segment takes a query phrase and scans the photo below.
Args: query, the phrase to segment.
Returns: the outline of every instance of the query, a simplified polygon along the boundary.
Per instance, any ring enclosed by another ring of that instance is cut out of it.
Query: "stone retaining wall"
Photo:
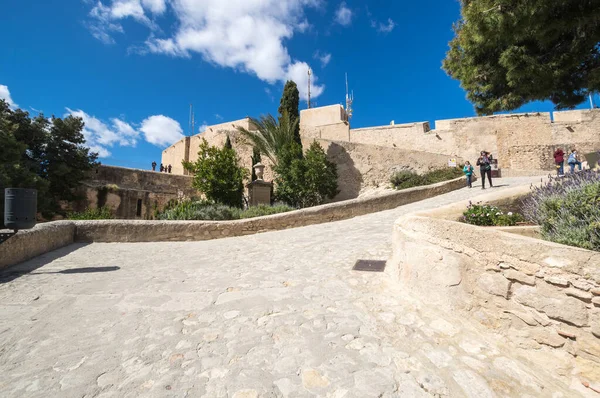
[[[0,245],[0,269],[22,262],[48,252],[73,243],[75,234],[75,224],[70,221],[57,221],[48,223],[38,224],[34,229],[21,231]]]
[[[400,218],[394,226],[393,255],[389,262],[388,269],[404,288],[447,310],[461,311],[514,342],[523,348],[536,349],[547,347],[564,350],[575,357],[576,370],[583,378],[600,383],[600,253],[553,243],[517,234],[510,230],[504,231],[494,228],[473,226],[456,221],[468,203],[461,203],[428,212],[413,213]],[[523,194],[523,188],[483,196],[474,200],[492,203]],[[530,227],[523,235],[534,233]]]
[[[464,184],[464,177],[428,186],[412,188],[388,193],[375,197],[352,199],[275,215],[234,221],[149,221],[115,220],[81,221],[76,222],[76,241],[91,242],[139,242],[162,241],[195,241],[247,235],[257,233],[298,227],[341,220],[390,209],[462,188]]]
[[[375,212],[386,210],[458,189],[464,187],[464,178],[452,180],[432,185],[391,192],[381,196],[349,200],[275,215],[235,221],[158,221],[124,220],[72,221],[57,221],[37,225],[34,229],[20,232],[14,237],[0,246],[0,269],[19,263],[77,241],[90,242],[140,242],[163,241],[194,241],[246,235],[341,220]]]

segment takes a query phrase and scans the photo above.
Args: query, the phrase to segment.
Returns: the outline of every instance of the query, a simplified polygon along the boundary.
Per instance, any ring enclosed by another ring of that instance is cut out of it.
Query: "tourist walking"
[[[160,165],[160,172],[164,172],[165,170],[165,169],[162,163]]]
[[[561,148],[557,148],[553,156],[554,158],[557,171],[557,176],[561,176],[564,175],[564,152]]]
[[[171,173],[172,168],[173,167],[169,164],[167,168],[168,169],[168,173]]]
[[[472,188],[472,178],[474,170],[473,166],[471,165],[469,161],[466,161],[464,166],[463,169],[463,173],[465,174],[468,188]]]
[[[156,169],[157,164],[154,160],[151,165],[152,167],[152,171],[155,171]]]
[[[569,164],[570,168],[570,173],[574,173],[575,172],[575,168],[576,164],[578,166],[578,170],[582,171],[582,165],[577,156],[577,151],[576,149],[572,149],[571,154],[569,155],[567,163]]]
[[[493,158],[489,152],[485,151],[481,151],[480,156],[476,164],[480,167],[480,171],[482,182],[482,189],[485,189],[485,178],[487,174],[489,182],[490,187],[493,187],[491,173],[491,165]]]

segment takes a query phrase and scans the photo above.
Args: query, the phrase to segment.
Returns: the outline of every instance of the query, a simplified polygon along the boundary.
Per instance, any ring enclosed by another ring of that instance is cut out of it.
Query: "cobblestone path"
[[[406,212],[443,205],[474,196],[481,191],[464,189],[418,203],[349,220],[251,236],[201,242],[104,244],[74,245],[29,261],[0,275],[0,395],[4,397],[336,397],[536,397],[574,397],[587,393],[573,382],[536,363],[529,362],[526,352],[504,344],[502,340],[469,321],[427,306],[427,297],[408,297],[383,274],[351,271],[356,259],[387,259],[391,251],[391,230],[394,220]],[[502,179],[502,184],[528,183],[532,179]],[[34,269],[31,273],[19,275],[19,270]]]

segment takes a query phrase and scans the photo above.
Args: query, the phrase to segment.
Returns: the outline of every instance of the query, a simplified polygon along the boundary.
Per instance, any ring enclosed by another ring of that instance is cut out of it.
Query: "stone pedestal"
[[[263,180],[256,180],[246,185],[248,190],[249,206],[270,205],[271,201],[271,195],[272,183],[266,182]]]

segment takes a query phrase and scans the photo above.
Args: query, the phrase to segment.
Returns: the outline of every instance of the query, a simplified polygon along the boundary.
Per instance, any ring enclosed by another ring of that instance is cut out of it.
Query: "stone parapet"
[[[390,209],[445,193],[464,187],[464,178],[458,178],[453,180],[422,187],[417,187],[388,193],[374,197],[353,199],[274,215],[233,221],[154,221],[118,220],[76,221],[76,241],[87,242],[141,242],[164,241],[197,241],[240,236],[336,221]]]
[[[50,251],[55,250],[73,243],[75,234],[75,223],[68,221],[57,221],[53,222],[39,224],[29,230],[20,231],[15,235],[0,245],[0,269],[25,261]]]
[[[233,221],[158,221],[124,220],[68,221],[58,221],[39,224],[32,230],[22,231],[0,246],[0,268],[11,266],[77,241],[84,242],[143,242],[166,241],[197,241],[240,236],[304,226],[346,219],[371,213],[390,209],[462,188],[465,180],[460,178],[428,186],[412,188],[389,193],[375,197],[355,199],[269,216]]]
[[[525,231],[517,233],[516,228],[477,227],[456,221],[468,203],[459,203],[432,211],[409,214],[396,221],[393,234],[393,257],[389,260],[387,271],[406,289],[447,310],[461,311],[522,347],[537,349],[543,348],[561,349],[577,358],[573,369],[585,380],[600,382],[600,253],[558,244],[534,238],[536,234],[535,228],[525,227]],[[494,204],[513,201],[527,192],[525,187],[482,196],[473,200]]]

